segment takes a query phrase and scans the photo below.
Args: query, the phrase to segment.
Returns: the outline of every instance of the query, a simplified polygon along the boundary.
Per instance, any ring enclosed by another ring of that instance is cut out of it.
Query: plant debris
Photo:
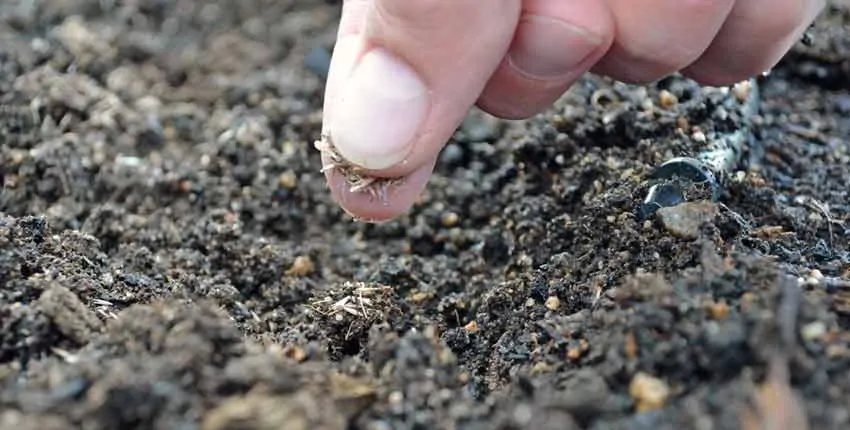
[[[364,192],[369,194],[371,198],[376,199],[386,204],[390,187],[397,186],[403,182],[403,178],[383,178],[370,175],[366,169],[357,166],[346,160],[336,149],[330,135],[322,135],[320,140],[315,141],[314,146],[316,149],[325,154],[330,158],[331,162],[323,166],[321,170],[323,173],[327,171],[334,171],[339,173],[350,187],[348,192],[355,193],[359,193]]]

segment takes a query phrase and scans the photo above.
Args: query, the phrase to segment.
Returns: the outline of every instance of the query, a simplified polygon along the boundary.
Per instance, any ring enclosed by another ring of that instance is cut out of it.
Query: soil
[[[677,76],[640,88],[589,76],[547,112],[525,122],[503,122],[473,111],[444,153],[426,193],[408,215],[382,225],[353,222],[330,199],[312,143],[320,134],[324,55],[333,42],[339,3],[301,0],[11,0],[0,4],[0,176],[0,429],[589,429],[849,428],[850,419],[850,211],[847,187],[850,171],[850,3],[837,0],[779,66],[758,82],[758,114],[745,116],[733,93],[697,87]],[[743,131],[749,138],[717,201],[696,200],[637,219],[652,167],[695,146]]]

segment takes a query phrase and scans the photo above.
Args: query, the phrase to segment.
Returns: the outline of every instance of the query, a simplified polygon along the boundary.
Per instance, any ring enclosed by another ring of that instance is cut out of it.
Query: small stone
[[[696,239],[700,233],[700,227],[707,222],[712,221],[719,213],[718,207],[715,203],[704,201],[687,202],[671,207],[662,208],[657,211],[657,215],[662,225],[667,231],[676,236],[686,239]]]
[[[841,345],[833,344],[826,347],[826,356],[831,359],[842,358],[850,357],[850,350],[847,346]]]
[[[307,359],[308,355],[306,350],[298,346],[289,346],[283,349],[283,354],[284,356],[292,359],[298,362],[302,362]]]
[[[289,170],[281,174],[279,178],[279,183],[281,187],[288,189],[294,189],[297,185],[297,179],[296,175],[293,171]]]
[[[441,366],[446,366],[453,365],[457,363],[457,357],[450,348],[443,348],[439,350],[438,357],[438,361]]]
[[[459,132],[456,137],[459,142],[469,143],[482,142],[489,142],[498,138],[501,132],[503,125],[497,118],[479,109],[473,109],[467,115],[461,125]]]
[[[723,302],[713,303],[708,306],[708,311],[711,318],[715,320],[722,320],[726,318],[729,314],[729,306]]]
[[[296,257],[293,263],[290,268],[285,273],[290,276],[302,277],[307,276],[313,273],[315,269],[315,266],[312,260],[309,256],[304,255]]]
[[[850,94],[845,94],[841,95],[838,95],[835,101],[835,106],[838,111],[844,114],[850,114]]]
[[[474,319],[473,321],[471,321],[467,324],[464,327],[465,330],[470,333],[476,333],[480,331],[480,327]]]
[[[581,339],[577,345],[569,347],[567,351],[567,358],[572,361],[578,361],[588,350],[590,346],[587,340]]]
[[[27,159],[27,155],[24,151],[20,150],[10,150],[9,153],[9,160],[11,165],[17,166],[23,163]]]
[[[433,296],[431,293],[417,291],[412,294],[409,298],[410,301],[418,304],[423,302],[429,299]]]
[[[643,412],[660,408],[664,406],[669,398],[670,392],[669,386],[662,380],[642,372],[638,372],[631,381],[629,391],[630,394],[637,404],[637,411]]]
[[[827,329],[826,324],[820,321],[816,321],[806,325],[802,327],[801,333],[801,337],[805,340],[809,341],[814,340],[823,336],[827,333]]]
[[[536,362],[531,369],[531,373],[537,375],[542,374],[549,373],[556,370],[556,366],[552,364],[543,362]]]
[[[547,308],[552,311],[559,309],[561,303],[559,298],[555,296],[551,296],[546,299],[545,304],[546,308]]]
[[[454,143],[449,143],[443,150],[441,154],[441,162],[448,164],[454,164],[458,163],[462,161],[464,156],[464,151],[459,145]]]
[[[745,103],[753,90],[752,85],[750,81],[743,81],[738,83],[733,86],[732,90],[737,100],[741,103]]]
[[[398,391],[394,391],[389,394],[389,395],[387,399],[390,404],[401,404],[404,400],[404,395],[402,392]]]
[[[323,47],[317,46],[308,51],[304,58],[304,67],[306,69],[322,79],[327,79],[331,61],[331,54]]]
[[[659,94],[659,104],[663,109],[668,109],[674,106],[678,103],[678,98],[671,92],[667,90],[662,90]]]
[[[456,226],[460,219],[457,213],[452,212],[448,212],[443,215],[441,219],[441,223],[444,227],[448,228]]]

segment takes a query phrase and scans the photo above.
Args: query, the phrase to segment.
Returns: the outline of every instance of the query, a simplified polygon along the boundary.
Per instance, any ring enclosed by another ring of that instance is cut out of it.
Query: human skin
[[[503,119],[525,119],[546,109],[585,73],[592,72],[630,83],[649,83],[677,71],[705,85],[729,85],[769,70],[782,58],[826,5],[824,0],[345,0],[325,93],[322,134],[330,136],[340,156],[380,178],[402,178],[401,184],[391,188],[385,201],[366,193],[351,192],[338,172],[328,168],[325,173],[333,198],[348,214],[374,223],[392,219],[410,209],[427,184],[441,151],[473,105]]]

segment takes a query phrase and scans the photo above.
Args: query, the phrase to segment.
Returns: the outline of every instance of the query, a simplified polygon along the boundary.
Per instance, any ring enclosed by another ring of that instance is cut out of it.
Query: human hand
[[[377,177],[402,179],[399,185],[391,187],[385,200],[367,193],[352,191],[336,169],[326,169],[326,176],[334,199],[351,215],[369,221],[384,221],[397,216],[411,207],[425,187],[441,151],[472,106],[504,119],[525,119],[547,108],[589,70],[628,83],[649,83],[677,71],[706,85],[728,85],[767,71],[781,59],[825,6],[825,0],[354,0],[345,0],[325,94],[323,134],[329,135],[339,155]],[[322,163],[331,163],[326,152]]]

